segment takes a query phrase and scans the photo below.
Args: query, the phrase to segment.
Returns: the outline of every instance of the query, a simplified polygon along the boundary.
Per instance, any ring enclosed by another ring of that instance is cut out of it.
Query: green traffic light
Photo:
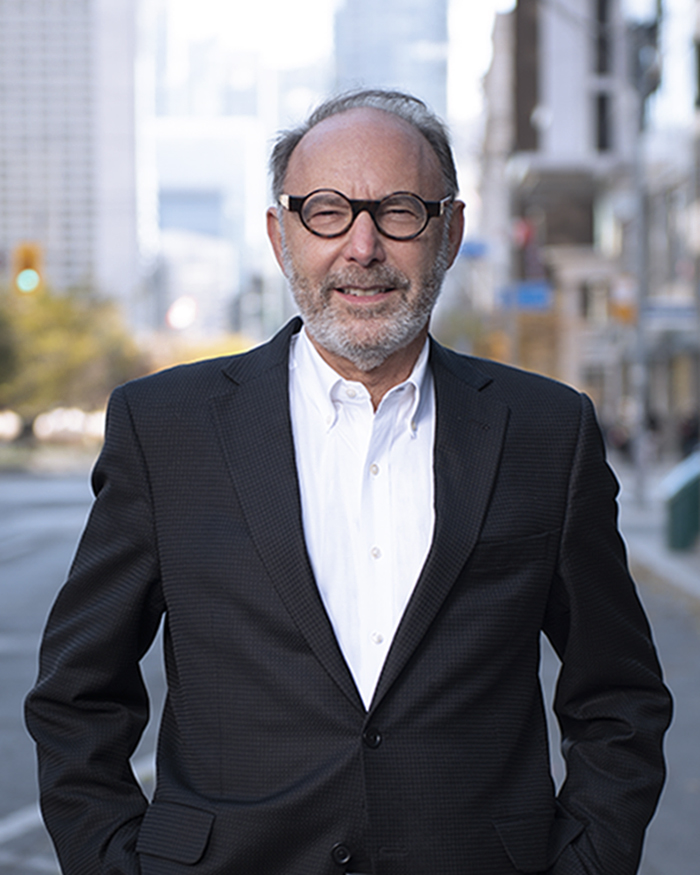
[[[21,271],[16,278],[16,285],[19,291],[26,293],[30,293],[36,290],[40,283],[40,275],[36,270],[28,268]]]

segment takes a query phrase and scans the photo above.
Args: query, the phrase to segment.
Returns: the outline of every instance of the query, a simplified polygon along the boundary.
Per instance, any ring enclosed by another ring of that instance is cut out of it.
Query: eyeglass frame
[[[415,193],[407,191],[399,191],[393,192],[379,200],[367,200],[351,199],[338,190],[328,188],[321,188],[313,191],[304,196],[294,196],[286,194],[279,194],[278,203],[287,211],[297,213],[305,229],[315,236],[325,239],[334,239],[343,235],[348,232],[361,212],[367,211],[371,217],[378,232],[389,239],[400,241],[406,241],[414,239],[422,233],[427,227],[431,218],[436,218],[445,215],[448,206],[454,202],[454,195],[448,195],[438,201],[427,201]],[[349,224],[341,231],[331,234],[323,234],[309,227],[303,217],[303,205],[309,198],[321,192],[329,192],[337,195],[344,199],[350,205],[352,214]],[[419,201],[425,209],[426,215],[424,224],[417,232],[405,237],[398,237],[388,233],[381,228],[377,221],[376,214],[381,204],[387,200],[398,195],[408,195]]]

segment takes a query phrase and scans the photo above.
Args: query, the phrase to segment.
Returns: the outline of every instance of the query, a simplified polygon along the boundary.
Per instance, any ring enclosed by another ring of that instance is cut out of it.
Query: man
[[[368,90],[327,102],[304,126],[279,138],[272,160],[275,207],[268,212],[269,237],[302,314],[262,347],[240,356],[179,368],[121,387],[111,399],[106,441],[92,478],[97,498],[73,566],[47,625],[38,682],[28,700],[26,721],[38,745],[44,814],[67,875],[181,875],[188,872],[234,875],[511,875],[632,875],[637,869],[643,835],[663,782],[662,737],[670,716],[669,700],[616,528],[615,490],[589,400],[573,390],[541,377],[451,353],[428,338],[428,320],[445,271],[455,258],[462,235],[462,211],[447,134],[423,104],[405,95]],[[149,805],[127,765],[147,718],[147,701],[138,666],[163,617],[168,696],[160,729],[156,791]],[[568,779],[554,798],[538,672],[540,631],[544,629],[563,660],[555,704],[564,739]]]

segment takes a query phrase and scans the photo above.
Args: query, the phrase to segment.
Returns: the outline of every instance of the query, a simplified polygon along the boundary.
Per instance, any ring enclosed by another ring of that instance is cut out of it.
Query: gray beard
[[[380,366],[394,353],[410,344],[426,326],[441,289],[447,266],[448,239],[445,235],[432,268],[420,281],[419,293],[414,300],[410,299],[411,283],[404,273],[385,264],[364,270],[354,268],[328,275],[321,286],[314,288],[307,279],[298,274],[288,249],[283,243],[285,271],[294,298],[310,335],[321,347],[348,360],[361,371],[368,372]],[[396,289],[389,300],[370,308],[358,309],[351,324],[339,308],[329,306],[334,289],[341,287],[365,286],[375,284]],[[361,322],[375,323],[366,338],[362,337]]]

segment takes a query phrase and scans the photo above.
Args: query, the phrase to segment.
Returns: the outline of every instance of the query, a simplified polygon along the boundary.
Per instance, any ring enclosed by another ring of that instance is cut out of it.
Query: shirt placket
[[[374,416],[371,436],[363,470],[361,504],[362,540],[366,569],[361,589],[360,606],[361,630],[363,645],[363,675],[368,689],[375,686],[393,636],[396,620],[394,605],[396,558],[393,554],[395,539],[393,531],[396,523],[392,499],[391,450],[399,400],[400,396],[388,397]]]

